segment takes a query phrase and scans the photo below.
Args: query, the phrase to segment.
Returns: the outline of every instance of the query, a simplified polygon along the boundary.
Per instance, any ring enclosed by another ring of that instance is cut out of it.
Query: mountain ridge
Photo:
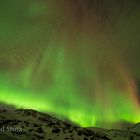
[[[8,139],[23,140],[139,140],[140,138],[140,123],[134,125],[127,130],[123,130],[111,129],[109,130],[101,128],[92,127],[88,128],[84,128],[77,126],[65,121],[62,121],[58,119],[47,114],[30,109],[16,109],[14,110],[0,109],[0,139],[4,140]],[[6,137],[8,138],[4,138],[4,136]]]

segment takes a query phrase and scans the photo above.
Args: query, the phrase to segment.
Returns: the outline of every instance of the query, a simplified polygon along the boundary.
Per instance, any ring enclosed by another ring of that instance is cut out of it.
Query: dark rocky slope
[[[87,129],[89,128],[81,128],[67,122],[64,122],[60,120],[50,116],[44,113],[41,113],[34,110],[23,110],[25,109],[11,110],[1,109],[0,112],[0,140],[51,140],[140,140],[140,124],[137,124],[130,128],[126,131],[118,130],[109,130],[93,128]]]

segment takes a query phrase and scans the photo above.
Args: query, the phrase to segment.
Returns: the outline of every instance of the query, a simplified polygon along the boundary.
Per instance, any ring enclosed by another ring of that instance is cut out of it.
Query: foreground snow
[[[97,128],[81,128],[67,122],[64,122],[60,120],[43,113],[38,112],[34,110],[29,110],[24,109],[12,110],[1,109],[0,112],[0,140],[6,140],[8,139],[13,140],[11,139],[20,140],[70,140],[140,140],[140,125],[139,123],[135,125],[127,130],[123,131],[124,130],[109,130]]]

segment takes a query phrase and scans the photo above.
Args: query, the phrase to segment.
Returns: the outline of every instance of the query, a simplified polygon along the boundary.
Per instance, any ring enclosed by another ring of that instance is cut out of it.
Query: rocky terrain
[[[109,130],[97,128],[81,128],[70,123],[62,121],[51,116],[47,114],[35,111],[36,110],[26,109],[21,109],[13,110],[1,109],[0,112],[0,140],[140,140],[140,125],[139,123],[131,127],[124,131],[120,130],[113,130],[115,129]]]

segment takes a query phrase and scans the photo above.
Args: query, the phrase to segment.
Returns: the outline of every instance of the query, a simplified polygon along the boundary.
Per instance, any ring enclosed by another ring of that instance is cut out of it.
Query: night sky
[[[140,0],[25,0],[21,1],[17,0],[5,0],[0,2],[0,102],[20,108],[31,108],[40,111],[53,113],[70,120],[82,126],[90,126],[107,127],[118,122],[124,122],[133,123],[140,122],[140,104],[139,100],[140,92],[140,9]]]

